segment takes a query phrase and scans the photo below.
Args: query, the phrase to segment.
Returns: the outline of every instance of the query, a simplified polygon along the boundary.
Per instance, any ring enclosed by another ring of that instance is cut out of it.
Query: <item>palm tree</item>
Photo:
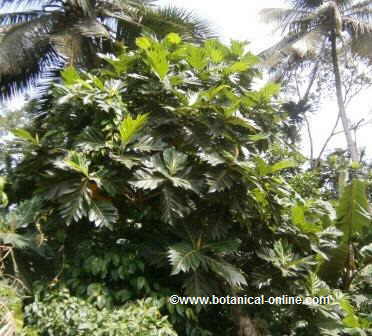
[[[344,49],[348,48],[357,55],[364,57],[372,57],[372,50],[369,42],[372,37],[372,0],[288,0],[293,8],[287,9],[270,8],[262,11],[263,17],[270,21],[275,21],[281,26],[285,35],[281,41],[261,54],[263,58],[273,66],[277,65],[285,59],[301,61],[306,57],[305,53],[299,54],[294,45],[301,40],[317,46],[317,53],[313,59],[319,59],[326,48],[324,47],[329,45],[331,52],[331,59],[335,81],[336,92],[339,114],[343,127],[349,152],[353,161],[359,161],[359,156],[357,147],[352,137],[349,121],[346,114],[342,88],[342,82],[339,63],[338,47],[340,42]]]
[[[134,40],[143,30],[147,30],[161,38],[169,32],[175,32],[181,34],[184,40],[193,41],[199,41],[212,35],[209,26],[190,12],[173,7],[159,8],[154,6],[154,0],[2,0],[0,7],[0,97],[8,96],[37,84],[43,84],[47,89],[50,79],[58,78],[58,71],[67,64],[77,65],[88,69],[97,66],[97,52],[109,52],[114,50],[116,42],[122,42],[128,46],[133,45]]]

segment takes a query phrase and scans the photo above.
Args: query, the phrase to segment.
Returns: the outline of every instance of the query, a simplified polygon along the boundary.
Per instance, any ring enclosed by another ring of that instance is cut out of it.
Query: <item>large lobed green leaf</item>
[[[345,187],[337,209],[337,227],[343,232],[343,236],[342,240],[345,242],[350,242],[352,238],[361,233],[365,227],[366,227],[372,223],[368,215],[368,202],[366,192],[366,185],[364,181],[356,179],[353,179],[350,184]]]

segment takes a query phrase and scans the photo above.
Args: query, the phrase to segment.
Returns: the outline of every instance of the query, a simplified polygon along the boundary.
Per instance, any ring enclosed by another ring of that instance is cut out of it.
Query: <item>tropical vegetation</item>
[[[317,167],[309,166],[307,158],[296,149],[297,139],[293,134],[300,126],[301,117],[291,112],[291,104],[280,99],[281,85],[271,82],[260,85],[260,58],[249,52],[246,43],[233,41],[227,46],[216,39],[192,41],[174,32],[159,36],[145,32],[128,45],[117,44],[113,50],[96,54],[99,65],[86,67],[67,63],[61,73],[61,81],[52,85],[44,114],[31,102],[21,123],[9,115],[2,119],[4,127],[13,135],[4,139],[0,167],[0,291],[0,335],[45,336],[79,335],[198,336],[225,335],[251,336],[270,335],[369,335],[372,330],[372,237],[370,204],[372,197],[372,172],[367,161],[351,162],[346,151],[336,151],[320,159]],[[187,296],[274,297],[331,297],[327,304],[280,305],[276,304],[236,305],[170,304],[171,295]]]
[[[42,0],[38,1],[20,0],[4,0],[0,5],[0,97],[4,98],[15,95],[29,88],[37,86],[39,94],[46,95],[50,82],[58,80],[60,70],[64,67],[70,65],[90,69],[100,66],[97,52],[107,53],[115,51],[123,43],[128,46],[134,46],[134,41],[144,30],[154,34],[161,38],[172,31],[179,34],[186,40],[196,42],[212,36],[212,31],[208,24],[189,11],[172,6],[166,7],[153,6],[154,0]]]
[[[310,80],[310,87],[319,68],[319,63],[327,54],[328,60],[332,63],[335,85],[335,90],[339,112],[349,152],[353,161],[358,162],[361,156],[352,135],[351,126],[346,113],[340,66],[340,53],[345,54],[349,50],[353,53],[353,57],[358,56],[370,59],[372,54],[368,41],[372,35],[372,20],[371,13],[372,1],[350,0],[327,1],[319,0],[295,0],[289,1],[292,6],[288,9],[276,8],[268,8],[262,11],[263,17],[270,22],[276,22],[281,28],[285,35],[282,40],[261,54],[269,67],[279,67],[284,71],[289,71],[299,66],[302,62],[311,60],[313,64],[313,74]],[[309,90],[303,98],[308,99]],[[297,45],[301,41],[301,48]]]

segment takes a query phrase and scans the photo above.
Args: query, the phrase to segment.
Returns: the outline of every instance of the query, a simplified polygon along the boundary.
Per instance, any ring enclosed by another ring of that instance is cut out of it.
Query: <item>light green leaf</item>
[[[271,171],[274,173],[284,169],[290,168],[297,167],[297,163],[295,161],[291,160],[284,160],[275,164],[271,167]]]
[[[77,153],[79,152],[70,151],[68,155],[64,162],[66,166],[73,170],[78,172],[81,173],[87,177],[89,177],[89,163],[83,153]]]
[[[241,61],[237,61],[239,62],[236,62],[224,70],[225,72],[225,73],[229,74],[233,73],[242,72],[246,71],[250,66],[250,64],[246,62]]]
[[[152,43],[150,39],[146,37],[140,37],[136,38],[136,45],[141,49],[147,50],[148,49],[152,46]]]
[[[181,43],[182,39],[181,38],[178,34],[174,33],[169,33],[165,38],[169,43],[173,44],[177,44]]]
[[[199,47],[189,46],[187,50],[187,54],[186,59],[189,64],[193,67],[199,71],[203,70],[206,66],[208,62],[205,52],[202,48]]]
[[[64,84],[68,86],[68,85],[72,85],[76,83],[80,78],[79,74],[75,68],[71,66],[69,66],[64,69],[61,74],[64,81]]]
[[[256,94],[257,98],[258,98],[265,101],[269,101],[273,96],[278,94],[280,90],[280,84],[274,83],[269,83],[259,91]]]
[[[146,123],[148,119],[148,114],[139,114],[136,119],[132,118],[131,115],[128,114],[125,118],[121,123],[119,127],[119,130],[121,138],[123,144],[128,144],[134,137],[144,126]]]
[[[26,141],[31,143],[34,145],[39,145],[39,140],[37,136],[37,134],[35,137],[30,134],[27,130],[23,129],[14,129],[10,131],[12,132],[14,136],[21,138]]]
[[[305,212],[306,208],[302,205],[298,204],[292,208],[292,213],[291,215],[293,224],[299,228],[299,229],[305,233],[314,233],[322,231],[322,227],[316,223],[312,223],[306,219]]]
[[[167,58],[168,51],[162,46],[160,44],[156,44],[152,49],[146,51],[149,62],[152,69],[158,77],[159,77],[162,81],[168,72],[169,68],[169,64]]]
[[[248,129],[252,131],[257,131],[257,127],[254,122],[248,119],[234,116],[232,116],[226,119],[226,121],[230,124],[242,127]]]
[[[232,53],[237,56],[241,56],[243,55],[245,51],[245,47],[247,44],[246,42],[242,42],[234,40],[231,41],[231,46],[230,48]]]

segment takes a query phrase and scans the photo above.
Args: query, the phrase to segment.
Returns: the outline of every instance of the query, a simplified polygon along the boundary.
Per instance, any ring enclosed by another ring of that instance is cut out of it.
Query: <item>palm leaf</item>
[[[297,10],[307,10],[316,8],[320,6],[323,2],[323,0],[290,0],[290,1],[293,5],[293,7]]]
[[[27,8],[36,6],[40,6],[45,4],[45,0],[2,0],[3,6],[5,7],[20,8],[18,7]]]
[[[273,23],[284,31],[288,29],[291,22],[300,16],[305,16],[310,14],[309,10],[283,9],[285,8],[266,8],[261,10],[259,14],[263,22],[268,23]]]
[[[67,0],[68,4],[75,8],[76,10],[80,10],[83,12],[84,16],[91,17],[95,16],[93,5],[94,2],[90,0]]]
[[[156,8],[152,6],[153,1],[141,0],[124,1],[114,0],[68,0],[64,1],[54,0],[47,1],[37,0],[4,0],[1,6],[2,10],[10,9],[6,13],[0,14],[0,35],[0,84],[1,90],[0,95],[4,98],[36,86],[40,89],[41,99],[46,92],[51,82],[59,78],[58,72],[66,63],[82,65],[86,68],[96,67],[98,63],[96,55],[97,51],[111,52],[113,47],[112,41],[102,41],[96,37],[113,38],[120,41],[124,40],[129,46],[134,46],[134,41],[144,29],[148,29],[162,38],[170,32],[179,32],[185,40],[200,41],[212,35],[209,26],[189,11],[172,7],[164,8]],[[24,8],[32,8],[25,12]]]
[[[344,18],[343,20],[344,26],[348,32],[352,35],[354,41],[357,42],[357,39],[359,39],[361,35],[367,34],[372,32],[372,24],[370,23],[361,21],[357,19],[351,18]]]
[[[297,42],[303,38],[307,35],[307,32],[301,32],[297,33],[290,33],[287,35],[280,41],[271,47],[261,52],[258,56],[262,58],[262,59],[266,61],[272,58],[278,58],[278,55],[281,59],[282,58],[280,54],[284,53],[288,50]]]
[[[61,64],[62,60],[53,47],[50,40],[49,32],[52,28],[53,24],[53,17],[48,15],[36,19],[32,21],[14,25],[8,31],[0,43],[0,83],[2,96],[12,94],[18,90],[22,90],[36,84],[40,77],[41,70],[50,67]]]
[[[164,38],[167,34],[172,32],[180,35],[184,41],[195,42],[199,42],[204,40],[207,38],[213,38],[215,35],[212,30],[210,24],[196,16],[192,11],[172,6],[162,8],[148,9],[143,13],[143,17],[141,23],[144,27],[148,28],[160,38]]]
[[[355,4],[351,5],[353,6],[348,6],[345,10],[345,15],[347,15],[351,13],[354,13],[362,11],[370,8],[371,6],[372,8],[372,4],[371,0],[363,0],[365,1],[360,1]]]
[[[109,38],[110,36],[108,31],[104,25],[99,22],[94,18],[83,18],[79,20],[73,25],[72,29],[77,32],[83,36],[88,37],[100,37]]]
[[[31,21],[36,19],[46,14],[43,11],[39,10],[30,10],[32,11],[23,12],[19,11],[19,12],[0,13],[0,24],[1,26],[6,25],[12,25]]]
[[[352,52],[356,55],[369,60],[370,62],[372,59],[372,44],[371,40],[372,36],[372,23],[366,23],[356,20],[358,19],[345,18],[344,21],[345,30],[349,32],[351,39],[345,44],[345,48],[350,48]]]

